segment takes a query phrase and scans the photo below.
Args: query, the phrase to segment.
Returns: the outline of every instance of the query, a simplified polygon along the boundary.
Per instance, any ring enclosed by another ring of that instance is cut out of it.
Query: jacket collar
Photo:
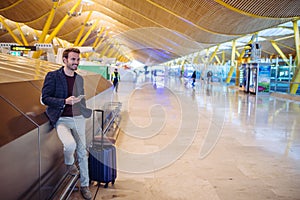
[[[63,65],[58,71],[62,74],[61,75],[65,76],[64,69],[63,71],[64,67]],[[77,73],[75,71],[74,74],[75,78],[77,75]]]

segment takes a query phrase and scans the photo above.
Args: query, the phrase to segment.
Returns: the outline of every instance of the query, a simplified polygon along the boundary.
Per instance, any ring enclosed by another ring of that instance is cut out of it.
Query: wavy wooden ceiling
[[[300,16],[300,0],[258,0],[254,1],[244,0],[92,0],[94,4],[90,5],[84,1],[75,11],[82,13],[80,16],[70,17],[56,35],[59,39],[74,43],[91,10],[93,11],[89,20],[100,20],[82,46],[91,46],[97,38],[103,41],[95,51],[109,56],[109,51],[104,51],[108,45],[112,52],[114,50],[126,56],[131,59],[135,59],[147,65],[161,63],[229,41],[239,37],[272,27],[276,26]],[[16,23],[20,25],[28,43],[32,45],[37,42],[34,36],[38,37],[43,29],[53,4],[52,0],[6,0],[0,2],[0,15],[16,36],[21,40],[21,36]],[[50,29],[49,34],[54,30],[78,0],[60,0]],[[0,30],[0,42],[15,42],[7,31]],[[265,45],[269,48],[267,52],[277,54],[271,45]],[[87,33],[91,26],[85,26],[83,36]],[[286,41],[293,48],[293,42]],[[105,28],[104,32],[100,35],[101,28]]]

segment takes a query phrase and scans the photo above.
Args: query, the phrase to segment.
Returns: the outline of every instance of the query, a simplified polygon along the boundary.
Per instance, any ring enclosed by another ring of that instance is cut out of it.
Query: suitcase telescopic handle
[[[94,148],[95,138],[95,112],[101,112],[101,139],[102,143],[101,148],[103,148],[103,138],[104,140],[103,136],[104,120],[104,110],[98,109],[94,109],[93,112],[93,131],[92,129],[93,134],[92,145]]]

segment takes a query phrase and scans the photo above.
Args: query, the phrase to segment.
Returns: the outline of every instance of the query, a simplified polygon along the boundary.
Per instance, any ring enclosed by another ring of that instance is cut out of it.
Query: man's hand
[[[73,96],[71,96],[66,99],[65,100],[65,104],[72,105],[73,105],[81,101],[82,98],[80,98]]]

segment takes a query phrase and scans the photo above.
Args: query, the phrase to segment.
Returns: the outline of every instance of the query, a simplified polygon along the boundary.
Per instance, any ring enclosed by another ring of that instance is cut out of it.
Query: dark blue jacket
[[[65,75],[63,71],[63,66],[59,69],[54,71],[48,72],[45,78],[44,83],[42,90],[42,102],[47,105],[46,114],[48,117],[51,124],[54,128],[57,121],[61,115],[63,111],[65,104],[65,100],[68,96],[68,90],[67,81]],[[73,92],[73,96],[78,96],[84,94],[84,81],[82,77],[75,72],[75,83],[77,90]],[[86,102],[84,97],[80,102],[80,110],[83,116],[87,118],[91,116],[92,111],[86,107]]]

